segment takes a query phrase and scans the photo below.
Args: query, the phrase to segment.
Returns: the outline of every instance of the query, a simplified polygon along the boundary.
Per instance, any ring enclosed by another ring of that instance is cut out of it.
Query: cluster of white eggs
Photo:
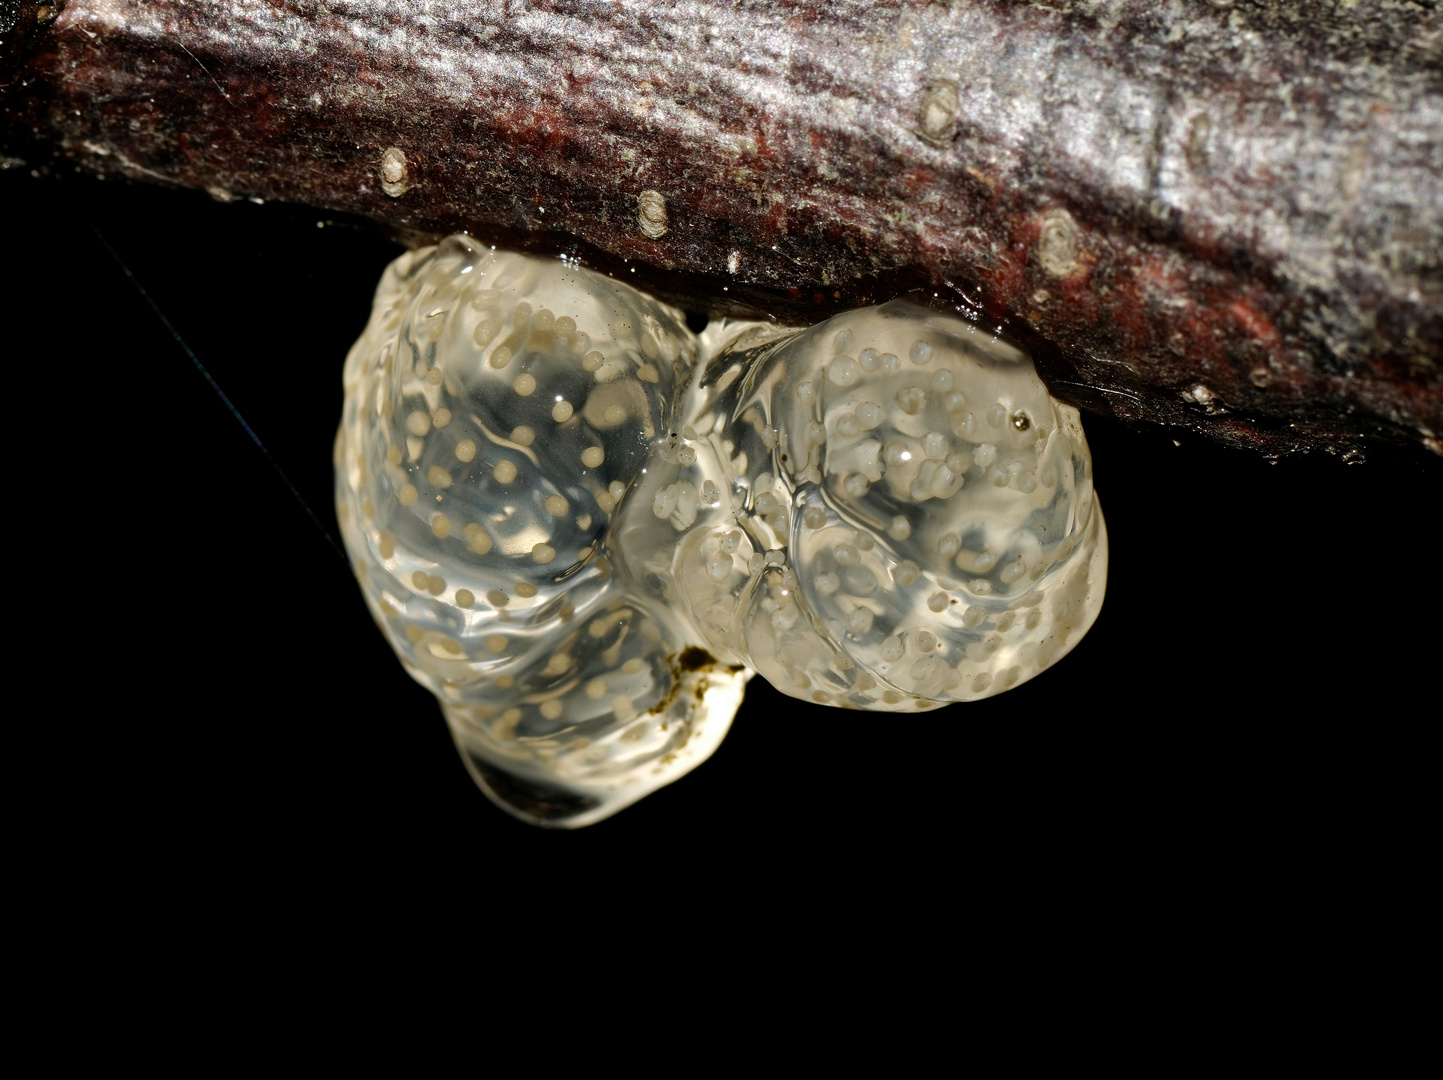
[[[754,671],[796,698],[850,708],[914,711],[988,696],[1026,680],[1069,651],[1097,616],[1106,574],[1106,539],[1077,412],[1050,399],[1024,353],[958,318],[899,303],[844,314],[806,330],[714,321],[698,339],[678,311],[610,278],[562,262],[494,251],[463,235],[395,260],[380,283],[370,322],[345,363],[345,409],[336,447],[338,507],[345,540],[370,608],[409,672],[438,696],[463,756],[486,792],[526,820],[575,827],[603,818],[703,761],[721,740]]]

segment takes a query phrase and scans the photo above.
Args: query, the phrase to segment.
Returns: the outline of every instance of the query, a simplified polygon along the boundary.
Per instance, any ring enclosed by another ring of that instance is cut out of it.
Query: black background
[[[1088,638],[1053,669],[1004,696],[919,717],[841,712],[792,701],[755,679],[728,738],[710,762],[610,821],[573,833],[537,831],[494,809],[469,781],[431,696],[407,679],[375,627],[337,550],[330,468],[344,354],[364,324],[380,270],[401,250],[373,228],[294,206],[218,203],[201,194],[14,169],[0,176],[11,244],[6,277],[13,460],[22,463],[9,517],[19,576],[13,620],[28,630],[21,681],[42,683],[33,718],[52,743],[49,807],[86,805],[85,843],[161,861],[258,896],[295,893],[334,879],[466,896],[483,879],[561,882],[577,903],[642,870],[762,884],[770,879],[893,880],[899,889],[996,890],[1017,873],[1075,891],[1083,877],[1127,872],[1165,889],[1229,889],[1326,865],[1382,875],[1422,811],[1418,764],[1437,721],[1438,509],[1443,462],[1422,451],[1375,451],[1359,466],[1320,453],[1276,463],[1181,434],[1084,416],[1112,546],[1107,601]],[[123,262],[226,392],[296,489],[291,492],[122,271]]]

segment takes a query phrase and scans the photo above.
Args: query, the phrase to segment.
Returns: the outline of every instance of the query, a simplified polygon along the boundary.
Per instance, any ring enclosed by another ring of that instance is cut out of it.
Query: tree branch
[[[814,321],[836,310],[918,289],[1000,326],[1031,348],[1055,393],[1097,411],[1182,426],[1273,453],[1318,447],[1344,451],[1368,439],[1418,441],[1443,454],[1443,19],[1414,5],[1370,0],[1345,8],[1309,0],[1082,3],[833,3],[618,0],[611,3],[265,3],[258,0],[72,0],[65,6],[15,3],[0,62],[3,155],[40,166],[54,154],[100,172],[207,189],[217,198],[283,199],[358,214],[420,237],[465,228],[498,244],[570,253],[694,308]]]

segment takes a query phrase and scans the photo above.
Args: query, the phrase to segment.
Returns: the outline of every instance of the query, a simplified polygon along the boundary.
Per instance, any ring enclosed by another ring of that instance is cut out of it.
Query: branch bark
[[[900,4],[617,0],[607,3],[273,3],[260,0],[72,0],[63,7],[20,3],[3,43],[1,141],[6,159],[42,167],[52,154],[102,173],[205,189],[218,198],[282,199],[361,215],[420,237],[466,228],[499,244],[572,254],[695,309],[814,321],[836,310],[918,289],[1004,328],[1032,350],[1055,393],[1095,411],[1182,426],[1272,453],[1319,447],[1345,452],[1370,439],[1418,441],[1443,454],[1443,17],[1404,0],[1366,0],[1348,7],[1309,0],[1153,0]]]

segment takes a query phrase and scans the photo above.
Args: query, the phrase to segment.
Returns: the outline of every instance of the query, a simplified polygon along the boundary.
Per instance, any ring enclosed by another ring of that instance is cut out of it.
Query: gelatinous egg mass
[[[721,741],[754,672],[791,696],[827,705],[903,712],[987,697],[1035,676],[1074,646],[1095,619],[1103,598],[1108,547],[1077,411],[1050,398],[1026,355],[971,323],[899,302],[848,313],[806,330],[716,321],[698,339],[678,311],[626,285],[567,263],[499,252],[461,235],[395,260],[382,279],[368,326],[345,361],[345,408],[336,446],[338,516],[365,600],[409,673],[436,695],[469,770],[492,800],[531,823],[575,828],[604,818],[700,764]]]

